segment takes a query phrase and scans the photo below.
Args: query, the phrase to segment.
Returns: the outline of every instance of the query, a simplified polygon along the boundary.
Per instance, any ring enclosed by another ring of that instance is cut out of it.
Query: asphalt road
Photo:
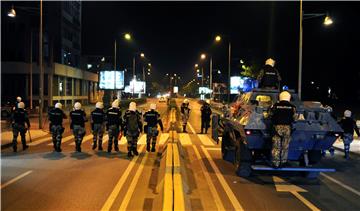
[[[322,166],[336,168],[338,172],[322,174],[318,179],[309,180],[300,176],[257,174],[249,178],[241,178],[236,176],[232,164],[221,159],[220,147],[211,139],[210,132],[206,135],[197,134],[200,130],[200,105],[193,99],[191,105],[192,110],[187,134],[181,133],[181,125],[178,112],[168,109],[166,103],[158,103],[158,109],[161,114],[165,128],[164,132],[158,136],[157,153],[149,153],[145,151],[144,144],[145,136],[139,140],[140,155],[130,160],[126,158],[126,143],[124,139],[120,143],[120,153],[114,152],[110,153],[91,150],[92,137],[87,124],[87,133],[82,147],[83,153],[74,152],[74,140],[67,125],[63,138],[62,153],[53,152],[50,138],[41,138],[34,140],[28,151],[13,153],[10,148],[2,150],[1,159],[1,210],[318,210],[360,210],[360,157],[354,154],[349,162],[344,160],[340,151],[333,157],[326,157],[322,162]],[[148,104],[156,100],[150,99],[144,109],[148,108]],[[177,99],[178,106],[182,100]]]

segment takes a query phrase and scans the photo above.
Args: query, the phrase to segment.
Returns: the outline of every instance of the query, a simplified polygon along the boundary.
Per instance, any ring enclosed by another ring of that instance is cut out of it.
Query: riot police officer
[[[189,101],[188,99],[184,99],[184,100],[181,106],[181,115],[182,119],[183,131],[185,133],[187,133],[186,128],[187,124],[190,114],[190,110],[191,110],[189,106]]]
[[[55,104],[55,107],[48,112],[49,122],[50,120],[50,125],[49,127],[52,135],[52,139],[55,151],[59,152],[63,151],[61,149],[61,141],[64,130],[63,125],[62,127],[63,119],[67,118],[65,114],[62,110],[62,104],[58,102],[58,103]]]
[[[91,113],[91,127],[93,135],[93,145],[92,149],[95,150],[97,146],[97,139],[98,141],[98,150],[103,150],[102,145],[102,140],[105,129],[105,124],[104,126],[105,120],[105,113],[103,109],[104,107],[103,102],[97,102],[95,106],[96,108]]]
[[[121,117],[122,115],[121,111],[119,107],[119,100],[115,100],[114,102],[113,100],[112,106],[106,113],[107,118],[107,122],[106,126],[108,133],[109,137],[108,146],[108,152],[111,152],[113,141],[114,143],[114,147],[115,151],[119,152],[118,143],[118,136],[121,131],[122,125],[122,121]]]
[[[144,120],[147,124],[146,126],[147,142],[147,148],[146,148],[149,153],[150,149],[150,142],[152,138],[151,147],[151,152],[155,152],[156,140],[159,132],[157,128],[158,123],[159,124],[162,132],[163,130],[163,126],[162,121],[160,117],[160,115],[156,110],[156,105],[157,104],[154,103],[150,104],[150,110],[145,113],[144,116]]]
[[[259,88],[265,88],[278,89],[280,85],[281,78],[279,73],[277,69],[273,66],[275,66],[275,60],[274,60],[270,58],[266,60],[265,64],[262,69],[261,69],[257,79],[259,83]]]
[[[280,167],[283,164],[287,162],[288,153],[288,149],[291,137],[291,124],[294,122],[296,113],[296,108],[291,102],[290,104],[291,95],[288,91],[282,91],[279,96],[280,101],[274,104],[270,109],[270,117],[273,124],[274,134],[272,138],[272,165],[276,168]]]
[[[206,100],[201,108],[201,134],[203,134],[204,129],[205,131],[205,133],[207,133],[210,126],[211,116],[212,112],[210,106],[210,100]]]
[[[25,106],[26,105],[22,102],[18,102],[18,107],[13,111],[11,120],[13,131],[13,151],[16,152],[17,152],[17,138],[19,134],[20,133],[22,145],[23,145],[23,150],[26,150],[28,147],[28,145],[26,145],[26,140],[25,135],[27,130],[30,129],[30,123],[27,112],[24,110]],[[25,126],[25,122],[27,126],[26,128]]]
[[[351,144],[353,140],[353,136],[354,132],[355,131],[358,137],[360,134],[360,133],[355,121],[352,117],[352,112],[349,110],[345,110],[344,115],[344,116],[339,122],[340,125],[344,131],[342,137],[344,145],[344,151],[345,153],[344,158],[347,160],[349,160],[350,156],[350,144]]]
[[[142,131],[141,113],[136,110],[136,103],[132,101],[129,105],[129,109],[125,112],[123,119],[124,119],[124,133],[125,133],[128,144],[128,156],[129,158],[133,157],[133,154],[137,156],[138,155],[137,146],[138,137]]]
[[[81,146],[82,140],[86,132],[85,129],[85,122],[87,121],[86,117],[86,113],[81,109],[81,104],[78,102],[77,101],[74,105],[74,110],[70,112],[71,121],[70,125],[70,129],[74,130],[73,131],[73,134],[75,138],[76,150],[77,152],[81,152]]]

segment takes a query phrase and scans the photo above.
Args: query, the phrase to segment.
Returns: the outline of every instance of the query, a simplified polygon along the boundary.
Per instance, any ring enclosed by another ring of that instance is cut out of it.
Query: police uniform
[[[108,152],[111,152],[113,140],[114,140],[114,147],[115,151],[119,151],[118,144],[118,136],[121,131],[122,123],[121,115],[122,115],[121,111],[119,108],[115,108],[113,107],[109,109],[108,110],[106,114],[107,118],[107,128],[109,137],[108,144]]]
[[[157,128],[158,123],[159,124],[162,132],[163,130],[163,126],[162,121],[160,117],[160,115],[157,111],[152,109],[153,110],[147,111],[144,115],[144,120],[147,124],[147,131],[145,131],[147,134],[147,151],[150,151],[150,142],[152,138],[151,146],[152,144],[151,150],[152,152],[156,152],[155,151],[156,140],[159,132]]]
[[[183,124],[183,132],[187,132],[186,129],[187,123],[190,115],[190,111],[191,109],[189,107],[189,103],[182,103],[181,108],[182,126]]]
[[[133,151],[134,155],[138,155],[137,146],[137,144],[138,138],[142,129],[141,114],[137,111],[135,111],[127,110],[124,115],[123,120],[124,118],[124,133],[125,133],[128,144],[127,149],[128,147],[128,157],[133,157],[132,153]],[[136,128],[130,129],[133,127],[138,127]]]
[[[342,135],[344,146],[345,158],[348,159],[350,158],[350,144],[351,144],[353,140],[353,136],[354,132],[354,130],[359,137],[360,133],[358,127],[357,129],[356,122],[350,117],[343,117],[339,122],[340,125],[344,131],[343,135]]]
[[[257,79],[259,82],[259,88],[270,88],[274,89],[279,87],[279,84],[281,80],[280,74],[279,74],[278,70],[270,65],[265,65],[260,72],[260,73]]]
[[[105,116],[106,116],[103,110],[104,109],[97,108],[91,112],[91,125],[93,136],[93,145],[92,149],[96,149],[97,145],[97,139],[99,148],[97,149],[101,150],[103,149],[102,146],[102,140],[105,129],[104,123],[105,121]]]
[[[82,140],[86,132],[85,129],[86,115],[84,111],[79,109],[80,110],[75,110],[70,112],[71,122],[70,127],[73,131],[73,134],[75,138],[76,150],[76,151],[81,152],[81,146]]]
[[[52,135],[52,139],[54,146],[55,151],[60,152],[61,152],[61,143],[62,135],[64,131],[64,129],[62,125],[63,121],[66,117],[66,116],[63,111],[59,108],[54,108],[50,110],[48,114],[49,117],[50,125],[49,127]]]
[[[12,115],[12,119],[13,137],[13,149],[15,153],[17,150],[17,138],[19,134],[20,133],[22,145],[23,145],[23,150],[26,150],[28,147],[28,145],[26,145],[26,140],[25,135],[28,127],[29,128],[30,127],[30,123],[27,112],[22,108],[17,108],[13,111]],[[26,122],[27,127],[26,129],[25,124]]]
[[[205,133],[207,133],[208,129],[210,126],[211,115],[212,113],[210,106],[208,103],[205,103],[201,108],[201,132],[202,134],[204,129],[205,129]]]
[[[272,139],[273,146],[272,147],[272,164],[276,167],[280,167],[281,163],[287,163],[288,149],[291,137],[291,125],[294,119],[296,112],[296,107],[288,101],[282,100],[273,105],[270,109],[270,115],[273,126],[274,132]]]

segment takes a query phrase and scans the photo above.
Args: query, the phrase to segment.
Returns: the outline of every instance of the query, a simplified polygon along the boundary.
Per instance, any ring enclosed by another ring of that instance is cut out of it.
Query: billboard
[[[207,87],[199,87],[199,94],[210,94],[211,93],[211,89],[210,89]]]
[[[99,88],[102,89],[124,89],[124,71],[100,71],[99,74]]]
[[[129,93],[144,94],[145,94],[146,90],[146,83],[143,81],[138,81],[132,80],[131,82],[130,80],[130,84],[127,89],[125,87],[125,92]],[[127,92],[128,91],[130,92]]]
[[[234,76],[230,78],[230,93],[233,94],[238,94],[241,92],[248,92],[257,87],[258,83],[257,80],[254,79],[249,77],[238,76]]]
[[[226,94],[226,92],[227,88],[225,83],[213,83],[213,93],[216,94]]]
[[[173,89],[173,93],[178,93],[178,86],[174,86]]]

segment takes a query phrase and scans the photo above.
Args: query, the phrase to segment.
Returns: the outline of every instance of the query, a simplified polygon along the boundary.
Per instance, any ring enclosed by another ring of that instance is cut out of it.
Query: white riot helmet
[[[290,102],[291,96],[291,94],[289,92],[285,91],[284,91],[280,93],[279,97],[280,101],[286,101]]]
[[[271,59],[273,58],[269,58],[265,61],[265,65],[269,65],[273,67],[275,66],[275,60]]]
[[[25,104],[23,102],[19,102],[18,104],[18,108],[23,109],[25,108]]]
[[[210,104],[210,100],[208,98],[206,101],[207,104]]]
[[[17,102],[21,102],[22,100],[23,99],[19,96],[16,98]]]
[[[74,109],[76,110],[80,110],[81,108],[81,103],[80,102],[76,102],[74,105]]]
[[[119,100],[117,99],[115,100],[114,100],[112,104],[112,108],[119,108]]]
[[[155,103],[151,103],[153,104],[150,104],[150,110],[156,110],[156,106],[157,107]]]
[[[103,109],[104,107],[103,102],[97,102],[95,106],[96,108]]]
[[[131,102],[129,105],[129,110],[132,111],[136,111],[136,103],[135,102]]]
[[[62,104],[58,102],[58,103],[55,104],[55,108],[63,109],[62,108]]]
[[[188,104],[189,102],[189,100],[188,99],[184,99],[183,103]]]
[[[345,110],[344,115],[346,117],[351,117],[352,113],[350,110]]]

